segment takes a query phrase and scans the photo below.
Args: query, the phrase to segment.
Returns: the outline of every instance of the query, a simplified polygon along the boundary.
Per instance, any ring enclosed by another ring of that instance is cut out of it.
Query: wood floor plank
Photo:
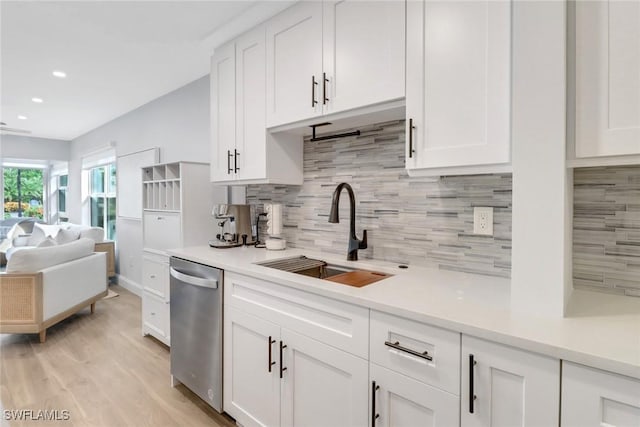
[[[218,413],[183,386],[172,388],[170,384],[170,364],[169,349],[154,339],[141,336],[141,299],[115,284],[112,288],[121,296],[97,302],[95,314],[91,314],[88,308],[50,328],[45,343],[39,343],[37,334],[0,335],[0,409],[70,410],[70,420],[50,424],[46,422],[0,422],[0,426],[52,425],[69,427],[84,426],[100,427],[129,426],[190,426],[227,427],[235,425],[231,419]]]

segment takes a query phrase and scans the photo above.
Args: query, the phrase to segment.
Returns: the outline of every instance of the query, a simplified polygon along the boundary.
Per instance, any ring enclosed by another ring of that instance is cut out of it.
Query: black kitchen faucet
[[[347,260],[352,261],[358,260],[358,249],[367,249],[367,231],[363,229],[363,236],[362,241],[358,239],[355,232],[355,197],[352,187],[347,183],[340,183],[336,188],[333,194],[328,223],[339,223],[339,204],[340,194],[343,188],[346,188],[349,195],[350,203],[350,225],[348,249]]]

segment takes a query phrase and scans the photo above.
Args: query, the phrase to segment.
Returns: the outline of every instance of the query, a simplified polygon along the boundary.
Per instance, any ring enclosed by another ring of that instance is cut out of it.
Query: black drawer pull
[[[397,341],[395,342],[385,341],[385,345],[400,351],[405,352],[414,356],[419,357],[425,359],[429,361],[432,361],[433,359],[431,355],[429,355],[428,351],[425,351],[421,353],[417,351],[401,346],[399,342]]]

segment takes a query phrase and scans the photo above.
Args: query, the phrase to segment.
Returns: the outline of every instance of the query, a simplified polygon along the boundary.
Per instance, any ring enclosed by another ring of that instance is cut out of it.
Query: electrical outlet
[[[493,236],[493,207],[474,207],[474,234],[482,235],[486,235]]]

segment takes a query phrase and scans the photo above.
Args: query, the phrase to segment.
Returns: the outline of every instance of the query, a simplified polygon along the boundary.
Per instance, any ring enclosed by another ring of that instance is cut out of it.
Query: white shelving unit
[[[143,284],[142,331],[143,335],[151,335],[166,345],[170,345],[169,257],[166,252],[167,249],[206,243],[213,233],[213,221],[210,214],[211,206],[212,187],[209,181],[209,163],[176,162],[142,167],[143,197]]]

